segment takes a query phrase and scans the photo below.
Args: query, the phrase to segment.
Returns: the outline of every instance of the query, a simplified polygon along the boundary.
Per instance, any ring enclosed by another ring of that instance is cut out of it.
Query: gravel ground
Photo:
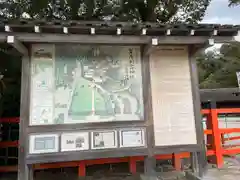
[[[225,161],[224,167],[220,169],[213,168],[209,168],[208,171],[203,180],[240,180],[240,158],[226,158]]]

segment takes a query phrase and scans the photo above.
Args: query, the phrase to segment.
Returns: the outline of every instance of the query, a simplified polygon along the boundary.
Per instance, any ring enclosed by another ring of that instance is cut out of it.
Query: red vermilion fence
[[[222,167],[224,163],[223,156],[226,155],[233,155],[240,154],[240,144],[229,145],[225,145],[226,141],[236,140],[240,140],[240,136],[237,136],[228,138],[224,138],[224,134],[240,133],[240,128],[219,128],[218,114],[223,114],[240,113],[240,108],[224,108],[219,109],[206,109],[202,110],[202,114],[206,116],[206,125],[207,129],[204,130],[204,133],[207,137],[206,143],[207,153],[208,158],[210,162],[216,164],[218,168]],[[69,162],[56,163],[40,164],[34,165],[34,169],[46,169],[68,167],[78,167],[78,172],[79,176],[85,176],[86,172],[86,166],[97,164],[116,163],[125,162],[129,162],[129,169],[132,174],[136,173],[136,162],[145,160],[143,156],[139,156],[137,157],[110,158],[100,159]],[[172,159],[174,165],[176,169],[181,169],[181,159],[190,157],[190,152],[183,152],[185,153],[172,154],[160,155],[156,155],[156,159]],[[18,141],[13,141],[11,142],[0,142],[0,148],[13,147],[18,147]],[[0,166],[0,172],[10,172],[17,171],[17,166]],[[5,119],[0,119],[0,123],[19,123],[19,118],[3,118]]]

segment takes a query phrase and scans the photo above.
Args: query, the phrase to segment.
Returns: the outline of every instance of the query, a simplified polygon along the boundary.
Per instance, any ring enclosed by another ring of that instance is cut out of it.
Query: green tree
[[[240,5],[240,0],[229,0],[229,6],[236,6]]]
[[[214,52],[210,51],[205,54],[201,54],[197,59],[198,66],[199,70],[200,88],[225,88],[236,87],[238,86],[237,81],[236,72],[240,72],[240,43],[238,42],[233,42],[235,43],[226,44],[222,45],[222,46],[219,52]]]
[[[129,21],[144,22],[148,21],[165,23],[166,22],[176,22],[197,23],[202,19],[207,8],[211,0],[6,0],[1,2],[0,11],[0,16],[6,18],[12,18],[14,19],[19,18],[42,19],[44,18],[49,19],[74,20],[100,20]]]

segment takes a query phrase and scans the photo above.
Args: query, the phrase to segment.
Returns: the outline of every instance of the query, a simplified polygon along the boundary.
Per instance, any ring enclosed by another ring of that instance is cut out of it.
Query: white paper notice
[[[66,133],[62,134],[61,139],[61,151],[73,151],[84,150],[88,150],[89,148],[89,133],[87,132],[82,132],[80,133]]]
[[[139,130],[139,129],[137,130],[122,130],[121,133],[120,138],[121,140],[120,147],[138,147],[146,145],[145,144],[145,140],[144,131],[143,129]]]
[[[102,132],[93,132],[92,135],[92,148],[95,149],[99,149],[112,148],[116,148],[117,146],[117,144],[116,131],[104,131]]]
[[[193,106],[191,77],[189,60],[188,53],[188,48],[185,46],[180,47],[164,46],[152,53],[150,59],[151,85],[152,95],[153,117],[154,132],[155,146],[167,146],[174,145],[197,144],[196,133],[194,111]]]
[[[29,141],[29,152],[30,154],[34,154],[49,153],[58,152],[59,148],[58,149],[59,140],[58,142],[59,136],[58,134],[39,134],[37,135],[33,134],[35,135],[30,135]]]

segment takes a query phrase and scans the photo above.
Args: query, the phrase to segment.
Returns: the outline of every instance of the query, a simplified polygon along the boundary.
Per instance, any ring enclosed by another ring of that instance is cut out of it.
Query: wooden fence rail
[[[240,154],[240,144],[226,145],[225,142],[236,140],[240,140],[240,136],[236,136],[227,138],[224,137],[225,134],[240,133],[240,128],[219,128],[219,124],[218,115],[221,114],[227,114],[236,113],[240,114],[240,108],[222,108],[220,109],[203,109],[202,112],[203,115],[206,116],[206,127],[207,127],[204,131],[207,140],[206,141],[207,157],[208,155],[209,162],[216,164],[218,168],[222,167],[224,163],[223,159],[224,155],[233,155]],[[69,162],[56,163],[42,164],[38,164],[34,165],[34,169],[48,169],[53,168],[74,167],[78,167],[79,176],[86,176],[86,166],[97,164],[117,163],[124,162],[129,162],[129,171],[134,174],[136,171],[136,162],[145,160],[143,156],[139,156],[137,157],[130,157],[108,158],[102,159],[88,160]],[[190,152],[184,152],[185,153],[159,155],[156,155],[156,159],[172,159],[174,165],[176,169],[181,169],[181,159],[190,157]],[[10,142],[0,142],[0,148],[14,147],[18,147],[18,141],[14,141]],[[0,166],[0,172],[10,172],[17,171],[17,166]],[[19,118],[4,118],[0,119],[0,123],[19,123]]]

